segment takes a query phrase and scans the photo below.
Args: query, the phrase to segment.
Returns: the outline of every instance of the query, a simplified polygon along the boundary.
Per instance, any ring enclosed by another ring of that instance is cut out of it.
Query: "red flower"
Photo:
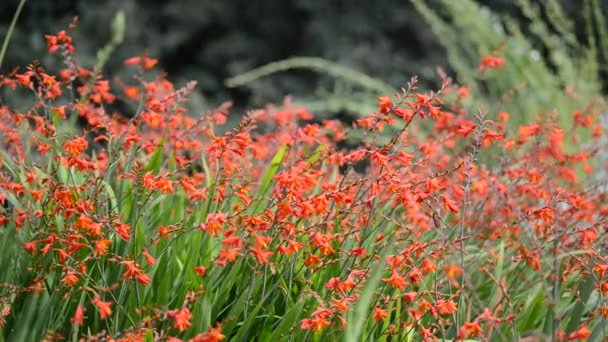
[[[106,302],[102,301],[98,295],[95,295],[92,301],[92,302],[98,309],[100,313],[100,317],[103,321],[104,320],[109,316],[113,313],[112,312],[111,308],[112,302]]]
[[[385,114],[389,112],[390,108],[393,104],[393,103],[388,96],[384,96],[382,97],[378,97],[379,105],[379,112]]]
[[[115,223],[114,225],[116,230],[116,234],[120,236],[123,240],[128,241],[130,240],[130,234],[131,228],[129,224],[127,224]]]
[[[388,316],[387,310],[381,309],[376,307],[375,309],[374,307],[374,312],[373,317],[375,321],[380,321],[386,319]]]
[[[131,57],[124,61],[124,64],[128,66],[137,65],[141,66],[144,70],[149,70],[153,68],[158,62],[158,60],[157,59],[149,58],[147,54],[145,54],[141,56]]]
[[[474,322],[467,322],[461,327],[457,337],[458,340],[461,340],[467,338],[478,336],[483,332],[478,322],[476,321]]]
[[[470,92],[469,88],[467,87],[460,87],[458,91],[458,96],[463,99],[467,98]]]
[[[480,70],[482,71],[486,69],[495,68],[499,68],[503,66],[505,62],[505,60],[497,55],[497,52],[492,52],[494,53],[490,56],[485,56],[481,58],[480,66]]]
[[[79,279],[74,272],[70,271],[67,271],[65,276],[64,277],[60,282],[65,283],[67,287],[71,287],[75,285],[79,282]]]
[[[574,332],[569,335],[569,340],[585,340],[590,336],[592,332],[585,326],[583,326]]]
[[[459,210],[457,205],[456,201],[453,200],[446,195],[444,194],[443,194],[440,196],[444,205],[445,209],[451,211],[455,213],[458,213]]]
[[[72,157],[74,157],[85,151],[88,145],[87,141],[81,137],[76,137],[76,138],[65,143],[63,147]]]
[[[74,324],[83,325],[84,313],[84,307],[80,305],[79,305],[76,310],[72,319],[71,318],[71,323]]]
[[[147,249],[148,248],[144,248],[142,252],[142,253],[146,259],[148,266],[152,266],[154,265],[156,260],[155,259],[152,255],[150,255]]]
[[[401,291],[404,287],[409,285],[405,279],[405,278],[400,276],[395,269],[393,269],[392,274],[390,278],[382,279],[382,281],[388,284],[390,284],[395,288]]]
[[[206,274],[207,268],[202,266],[199,266],[194,268],[194,272],[198,275],[202,277]]]
[[[332,315],[332,311],[328,309],[324,308],[319,308],[312,314],[312,318],[302,320],[301,325],[301,329],[306,330],[310,330],[312,329],[315,333],[331,325],[331,323],[328,319]]]
[[[205,333],[195,336],[192,340],[191,338],[190,342],[217,342],[221,341],[225,339],[225,336],[222,334],[221,327],[219,324],[214,328],[209,327],[209,331]]]
[[[176,328],[181,332],[185,331],[192,325],[190,321],[192,317],[192,315],[188,308],[184,307],[178,310],[174,310],[167,312],[167,317],[173,319],[174,324],[172,325]]]

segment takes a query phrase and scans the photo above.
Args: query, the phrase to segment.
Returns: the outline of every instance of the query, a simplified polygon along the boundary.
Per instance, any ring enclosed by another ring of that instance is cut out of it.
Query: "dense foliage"
[[[339,144],[351,130],[338,121],[321,119],[289,102],[247,112],[235,128],[225,131],[229,103],[200,115],[188,112],[185,105],[196,88],[195,81],[176,86],[156,70],[158,61],[146,53],[124,60],[125,77],[104,80],[102,70],[80,62],[72,35],[76,22],[68,30],[45,36],[48,52],[64,66],[55,73],[38,61],[1,77],[4,91],[30,97],[26,107],[0,106],[0,203],[0,336],[6,340],[190,340],[196,341],[245,340],[434,340],[443,339],[516,340],[529,335],[560,340],[606,340],[608,311],[607,249],[608,205],[605,178],[593,178],[608,167],[601,158],[605,130],[599,121],[606,108],[601,96],[583,102],[567,87],[560,94],[574,109],[526,113],[527,122],[511,124],[513,115],[498,105],[480,110],[474,90],[456,83],[443,72],[438,73],[442,86],[434,92],[418,90],[416,77],[404,83],[401,91],[376,98],[375,111],[354,123],[361,134],[360,147],[345,151]],[[476,75],[489,81],[511,63],[502,49],[475,58]],[[106,110],[117,100],[132,104],[130,113]],[[571,117],[565,125],[558,117]]]

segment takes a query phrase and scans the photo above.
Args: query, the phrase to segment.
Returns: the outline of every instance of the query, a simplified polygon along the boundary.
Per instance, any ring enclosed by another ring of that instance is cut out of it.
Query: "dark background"
[[[400,88],[412,75],[419,75],[423,85],[433,86],[436,80],[435,69],[440,66],[449,70],[445,52],[428,25],[406,0],[258,0],[205,1],[201,0],[153,0],[147,1],[125,0],[29,0],[23,10],[2,67],[4,73],[18,66],[24,67],[34,59],[51,62],[50,56],[44,57],[46,48],[43,36],[67,27],[73,16],[79,16],[81,24],[74,35],[79,63],[90,68],[95,62],[95,52],[110,40],[110,23],[119,9],[125,11],[127,20],[125,41],[108,62],[104,76],[109,77],[121,67],[121,61],[147,50],[151,56],[159,59],[160,68],[167,71],[174,82],[179,86],[190,80],[198,81],[198,100],[205,107],[212,107],[228,100],[234,100],[238,108],[261,106],[269,102],[280,102],[285,95],[291,94],[297,97],[307,97],[332,80],[308,71],[290,71],[257,81],[253,87],[225,88],[224,79],[273,61],[295,56],[318,56],[358,70]],[[2,0],[0,4],[0,37],[4,37],[19,0]],[[491,10],[521,18],[513,0],[489,0],[479,2]],[[565,1],[567,11],[577,12],[576,1]]]

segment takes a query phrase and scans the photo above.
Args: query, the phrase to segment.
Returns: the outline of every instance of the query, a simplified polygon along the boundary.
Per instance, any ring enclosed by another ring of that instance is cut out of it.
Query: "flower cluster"
[[[230,103],[196,117],[187,111],[187,97],[196,89],[193,81],[178,89],[162,74],[154,74],[157,61],[146,54],[128,59],[124,64],[133,67],[133,78],[112,83],[70,59],[66,69],[58,71],[60,81],[37,64],[1,79],[5,92],[20,86],[33,92],[34,104],[26,111],[0,106],[0,204],[0,245],[19,247],[2,251],[0,266],[12,265],[6,276],[0,276],[0,329],[9,339],[22,331],[49,340],[73,336],[130,341],[143,339],[208,341],[286,338],[336,340],[349,333],[370,339],[420,337],[425,340],[481,338],[509,340],[550,323],[547,333],[560,340],[585,339],[608,318],[607,240],[608,200],[605,184],[589,183],[590,175],[607,168],[597,158],[604,130],[598,122],[602,101],[581,105],[579,112],[558,114],[572,117],[572,126],[560,127],[553,114],[542,113],[532,122],[515,126],[509,113],[493,110],[472,112],[462,103],[472,90],[446,79],[438,91],[419,91],[415,77],[398,93],[379,97],[377,111],[357,121],[351,130],[334,120],[314,120],[314,115],[286,100],[283,105],[248,112],[236,127],[227,127]],[[46,37],[51,54],[59,49],[75,54],[68,32]],[[133,113],[111,113],[105,108],[117,98],[132,104]],[[502,67],[506,60],[494,55],[481,58],[480,70]],[[339,143],[354,131],[363,136],[357,148],[343,149]],[[41,308],[36,320],[26,314],[30,305]],[[76,79],[75,98],[63,95]],[[86,127],[72,125],[79,117]]]

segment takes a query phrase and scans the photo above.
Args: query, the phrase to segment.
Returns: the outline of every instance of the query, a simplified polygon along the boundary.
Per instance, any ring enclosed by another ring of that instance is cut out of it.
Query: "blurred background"
[[[225,79],[272,62],[296,56],[315,56],[361,72],[396,88],[404,86],[411,76],[418,75],[423,87],[436,87],[439,83],[435,68],[440,67],[459,76],[462,83],[473,82],[462,75],[466,71],[450,51],[450,42],[463,48],[472,72],[478,65],[480,56],[497,48],[509,27],[505,17],[521,26],[522,36],[527,39],[530,61],[538,60],[538,56],[550,57],[549,48],[541,46],[543,37],[532,37],[536,32],[525,6],[538,9],[542,18],[549,19],[552,3],[559,2],[563,16],[571,20],[571,33],[584,44],[585,25],[582,1],[508,0],[465,1],[343,0],[268,0],[262,1],[240,0],[221,1],[213,0],[106,0],[29,0],[20,16],[1,70],[3,74],[18,66],[25,67],[35,58],[46,64],[56,63],[59,58],[46,56],[46,45],[43,36],[67,27],[74,16],[79,16],[79,26],[74,35],[79,63],[90,68],[96,63],[97,53],[112,37],[111,23],[119,11],[123,11],[126,18],[124,41],[112,54],[105,65],[104,77],[116,76],[124,59],[148,51],[151,56],[159,59],[160,69],[165,70],[178,87],[190,80],[197,80],[198,88],[192,102],[197,110],[209,109],[233,99],[237,110],[262,106],[269,102],[280,103],[287,94],[304,101],[345,94],[358,94],[352,85],[345,87],[323,73],[300,68],[274,74],[245,85],[230,88],[225,85]],[[0,37],[4,37],[20,0],[2,0],[0,4]],[[356,116],[358,105],[341,105],[334,101],[334,106],[311,103],[315,109],[340,117]],[[425,8],[444,20],[444,24],[454,26],[453,38],[441,33],[441,26],[425,13]],[[469,27],[460,26],[458,10],[468,12]],[[547,61],[547,72],[556,74],[559,67]],[[485,30],[494,32],[492,37],[475,37]],[[487,27],[475,28],[476,22],[489,22]],[[560,29],[549,26],[551,33],[561,34]],[[500,91],[518,83],[514,80]],[[599,0],[599,6],[606,6],[606,1]],[[487,39],[484,44],[476,41]],[[453,8],[455,2],[460,8]]]

